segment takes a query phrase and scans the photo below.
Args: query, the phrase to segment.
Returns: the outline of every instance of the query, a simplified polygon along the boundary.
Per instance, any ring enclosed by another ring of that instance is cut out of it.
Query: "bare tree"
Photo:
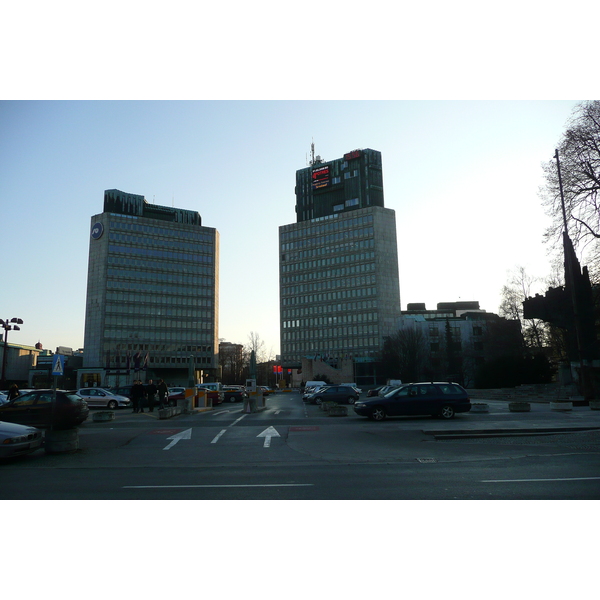
[[[568,232],[575,246],[586,249],[588,262],[598,264],[600,256],[600,100],[582,102],[576,106],[557,149],[560,162]],[[564,228],[564,224],[557,166],[554,158],[543,164],[545,184],[540,190],[540,196],[548,214],[552,217],[552,224],[545,234],[546,240],[557,246],[561,241],[560,236]]]
[[[546,340],[545,324],[538,319],[524,319],[523,314],[523,301],[532,295],[532,286],[539,281],[539,279],[528,275],[524,267],[519,266],[512,273],[508,282],[502,289],[502,298],[499,310],[499,315],[508,319],[519,321],[521,324],[523,336],[526,347],[540,349],[544,347]]]
[[[405,326],[385,339],[382,352],[383,366],[388,378],[399,378],[405,381],[417,381],[421,379],[429,355],[427,341],[421,330],[414,326]]]
[[[266,360],[265,355],[266,355],[265,348],[265,342],[261,339],[259,334],[255,332],[250,332],[249,337],[248,335],[249,342],[246,349],[249,358],[252,351],[254,351],[257,363],[263,362]]]

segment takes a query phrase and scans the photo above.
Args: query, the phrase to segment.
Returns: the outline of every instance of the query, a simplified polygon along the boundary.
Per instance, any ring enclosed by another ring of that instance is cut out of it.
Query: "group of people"
[[[133,406],[133,413],[144,412],[144,400],[147,399],[148,403],[148,411],[152,413],[158,398],[158,408],[162,410],[168,402],[168,389],[166,384],[163,379],[159,379],[156,386],[151,378],[145,386],[141,380],[135,380],[131,389],[130,396]]]

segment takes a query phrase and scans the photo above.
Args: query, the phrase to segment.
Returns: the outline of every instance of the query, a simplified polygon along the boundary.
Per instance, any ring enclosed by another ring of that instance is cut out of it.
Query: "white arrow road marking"
[[[278,410],[274,412],[274,415],[278,415],[281,411],[282,410]]]
[[[192,428],[188,429],[167,438],[173,441],[162,450],[168,450],[176,444],[182,439],[191,439]]]
[[[274,427],[271,426],[256,436],[265,438],[263,447],[270,447],[271,439],[273,437],[280,437],[280,435]]]

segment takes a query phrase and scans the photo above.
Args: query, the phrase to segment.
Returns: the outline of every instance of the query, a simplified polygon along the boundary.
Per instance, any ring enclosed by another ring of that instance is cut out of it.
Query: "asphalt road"
[[[596,499],[600,497],[600,415],[586,407],[577,407],[569,413],[551,412],[547,404],[533,405],[531,413],[510,413],[505,402],[490,402],[490,413],[464,413],[449,421],[420,417],[402,417],[374,423],[351,412],[347,417],[329,417],[316,406],[306,406],[298,394],[278,394],[268,398],[266,411],[244,415],[240,404],[221,405],[212,411],[159,421],[156,413],[133,414],[129,411],[118,411],[116,420],[106,423],[85,422],[80,429],[80,449],[73,454],[47,455],[42,451],[0,464],[0,499],[74,499],[118,500],[141,499],[234,500],[249,499],[263,500],[480,499]],[[444,437],[461,434],[460,438]]]

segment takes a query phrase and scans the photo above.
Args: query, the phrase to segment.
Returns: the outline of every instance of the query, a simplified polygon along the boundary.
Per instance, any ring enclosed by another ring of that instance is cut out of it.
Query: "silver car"
[[[43,439],[41,431],[34,427],[21,425],[19,424],[0,421],[0,457],[5,458],[27,454],[33,452],[42,446]]]
[[[77,390],[77,394],[84,398],[90,407],[105,407],[113,410],[119,407],[125,408],[131,406],[131,401],[129,398],[115,394],[103,388],[93,387],[91,388],[84,388]]]

